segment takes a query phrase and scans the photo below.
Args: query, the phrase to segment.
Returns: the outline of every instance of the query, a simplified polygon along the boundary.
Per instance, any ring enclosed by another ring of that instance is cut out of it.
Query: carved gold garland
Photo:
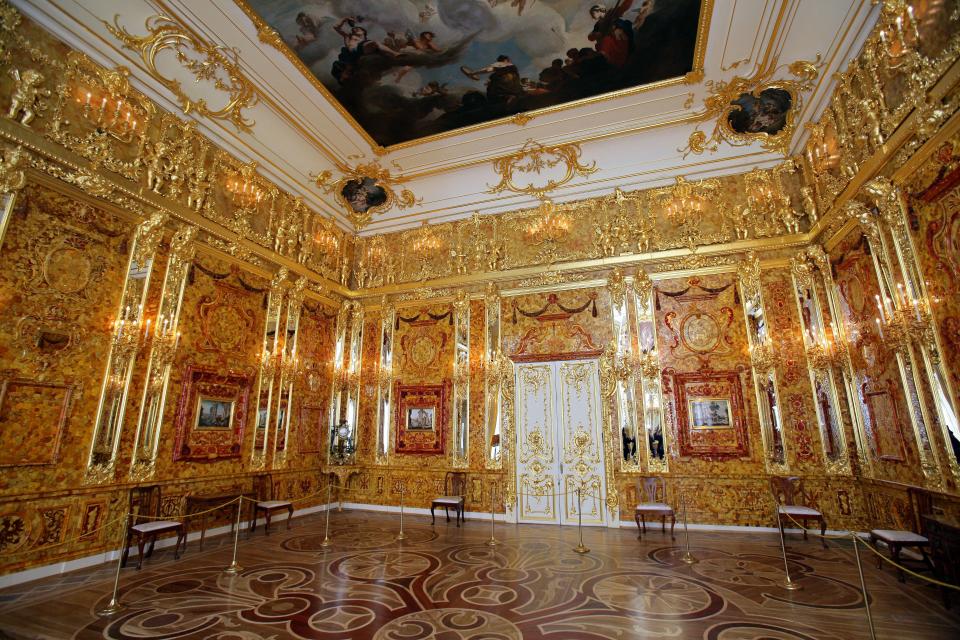
[[[752,78],[736,77],[726,82],[718,81],[707,81],[706,86],[711,93],[704,100],[705,111],[702,116],[704,120],[717,120],[709,136],[698,127],[689,137],[687,146],[679,149],[685,157],[691,153],[697,154],[718,150],[721,140],[735,146],[743,146],[758,142],[765,149],[785,154],[796,125],[795,120],[802,104],[802,94],[813,89],[821,64],[819,54],[814,61],[799,60],[789,64],[762,70]],[[743,94],[749,94],[758,98],[766,89],[780,89],[790,94],[791,102],[783,128],[775,134],[759,133],[741,133],[734,130],[729,123],[729,114],[740,107],[731,103]],[[784,67],[796,79],[774,80],[774,75]]]
[[[567,144],[552,146],[546,146],[529,139],[520,150],[510,155],[495,159],[493,163],[494,170],[500,177],[500,182],[489,189],[490,194],[508,191],[532,195],[542,199],[546,193],[568,183],[576,176],[584,177],[597,172],[596,163],[592,162],[588,165],[580,162],[581,150],[579,144]],[[540,187],[531,182],[524,186],[518,185],[515,181],[515,173],[528,174],[533,173],[540,175],[542,171],[552,169],[561,165],[565,166],[564,173],[560,178],[550,178]]]
[[[311,174],[315,179],[315,184],[329,194],[333,194],[338,203],[342,206],[357,231],[367,226],[375,215],[385,212],[395,205],[400,209],[410,208],[421,203],[423,199],[417,199],[413,192],[406,188],[396,191],[395,187],[407,180],[402,176],[396,176],[376,162],[369,162],[350,167],[342,164],[338,168],[342,175],[334,181],[332,171],[324,170],[315,175]],[[384,190],[387,199],[381,204],[362,212],[356,211],[342,193],[346,184],[352,181],[362,181],[366,178],[372,179],[376,185]]]
[[[149,17],[145,22],[147,34],[143,36],[135,36],[119,25],[119,14],[114,17],[113,24],[103,21],[108,30],[128,48],[138,51],[149,74],[170,90],[179,101],[185,115],[193,111],[210,118],[229,121],[240,131],[249,133],[255,123],[243,116],[243,110],[256,104],[259,99],[250,80],[242,73],[239,64],[239,55],[236,50],[203,40],[173,19],[162,14]],[[192,99],[184,91],[180,82],[163,74],[157,67],[157,56],[166,51],[174,53],[178,62],[193,75],[196,81],[212,82],[215,89],[229,94],[226,103],[220,108],[210,108],[205,99]]]

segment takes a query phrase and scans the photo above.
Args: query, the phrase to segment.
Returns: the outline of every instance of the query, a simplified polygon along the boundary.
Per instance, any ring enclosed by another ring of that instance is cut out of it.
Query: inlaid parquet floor
[[[497,536],[503,544],[490,549],[488,523],[470,520],[460,530],[439,518],[434,528],[426,517],[406,517],[407,541],[396,543],[397,516],[349,510],[331,515],[332,549],[323,551],[323,515],[296,519],[290,532],[276,523],[270,536],[240,537],[240,575],[232,577],[221,572],[230,563],[230,538],[211,538],[201,553],[194,542],[178,562],[169,550],[156,553],[139,572],[129,568],[122,572],[121,600],[128,606],[112,618],[99,618],[93,613],[108,601],[113,567],[101,567],[0,591],[0,629],[10,638],[173,638],[213,640],[285,639],[290,638],[404,640],[430,639],[449,640],[701,638],[707,640],[851,640],[870,637],[850,547],[823,549],[815,536],[805,543],[798,535],[789,539],[790,567],[804,589],[794,592],[784,591],[779,541],[775,534],[691,531],[692,552],[700,561],[692,566],[681,562],[683,535],[675,543],[656,529],[638,542],[635,529],[585,529],[586,556],[573,553],[577,529],[534,525],[498,525]],[[878,571],[870,559],[865,567],[879,640],[960,638],[960,616],[943,609],[938,592],[911,579],[902,586],[889,569]]]

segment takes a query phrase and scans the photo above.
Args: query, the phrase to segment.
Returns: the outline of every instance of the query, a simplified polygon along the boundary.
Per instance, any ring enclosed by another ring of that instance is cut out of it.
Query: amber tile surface
[[[291,530],[276,525],[268,538],[259,527],[254,536],[241,535],[239,558],[244,570],[232,578],[221,571],[230,562],[230,537],[210,539],[201,553],[193,542],[184,557],[174,562],[170,550],[159,551],[139,570],[123,569],[120,595],[127,608],[111,618],[98,618],[94,612],[108,602],[112,576],[111,567],[99,567],[0,591],[0,628],[9,638],[185,638],[211,640],[285,639],[289,638],[407,640],[433,638],[452,640],[659,638],[841,640],[868,638],[864,605],[850,548],[792,536],[787,540],[790,565],[803,590],[784,591],[779,541],[775,534],[691,531],[691,551],[700,561],[690,567],[681,561],[683,537],[679,530],[676,543],[656,529],[639,541],[635,528],[584,530],[590,554],[574,554],[577,529],[534,525],[497,525],[499,546],[488,547],[489,523],[470,520],[460,529],[440,518],[434,527],[426,517],[406,517],[407,541],[396,543],[397,516],[348,510],[331,514],[331,549],[323,551],[323,515],[296,519]],[[891,571],[877,569],[870,558],[865,567],[878,638],[956,639],[960,617],[942,607],[938,592],[914,579],[900,585]]]

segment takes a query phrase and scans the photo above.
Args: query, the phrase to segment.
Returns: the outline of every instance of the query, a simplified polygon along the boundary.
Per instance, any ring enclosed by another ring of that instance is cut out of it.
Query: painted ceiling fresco
[[[484,122],[680,76],[692,70],[701,0],[587,0],[246,0],[262,19],[277,31],[304,64],[378,144],[385,146]]]

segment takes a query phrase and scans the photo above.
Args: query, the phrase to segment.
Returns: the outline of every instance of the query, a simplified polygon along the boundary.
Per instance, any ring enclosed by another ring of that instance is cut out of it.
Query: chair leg
[[[462,506],[458,506],[456,509],[455,515],[456,525],[458,529],[460,527],[460,523],[462,511]]]
[[[146,554],[146,557],[152,557],[154,550],[157,536],[155,534],[151,536],[150,543],[149,547]]]
[[[676,540],[674,533],[676,521],[676,517],[675,513],[671,515],[671,532],[670,530],[672,540]]]
[[[144,556],[144,548],[146,540],[144,536],[138,533],[138,542],[137,540],[138,548],[138,563],[136,569],[139,570],[141,569]]]
[[[294,511],[292,504],[287,507],[288,511],[287,526],[287,530],[290,530],[291,526],[291,523]]]
[[[929,556],[923,547],[919,547],[918,549],[922,555],[922,559],[925,564],[930,571],[933,571],[934,569],[932,562]]]
[[[641,527],[640,520],[640,516],[639,514],[635,514],[635,520],[638,531],[638,539],[642,539]]]
[[[666,534],[665,517],[666,516],[662,516],[661,521],[661,529],[662,533]]]
[[[876,567],[878,570],[882,570],[882,560],[879,554],[879,539],[871,533],[870,538],[870,543],[873,548],[878,552],[876,558]]]
[[[446,516],[446,520],[449,524],[449,509],[446,505],[444,508]]]
[[[901,546],[893,543],[890,547],[891,551],[891,556],[894,561],[899,565],[901,562],[900,554]],[[898,565],[897,570],[897,576],[898,582],[905,583],[905,576],[902,569]]]
[[[435,511],[435,505],[432,504],[430,509],[431,515],[431,525],[435,524],[435,514],[434,509]]]
[[[127,536],[126,543],[127,543],[122,552],[121,559],[121,567],[126,567],[129,555],[129,551],[130,547],[132,541],[129,538],[129,532]]]
[[[272,513],[270,509],[265,509],[265,525],[264,527],[266,535],[269,535],[270,526]]]
[[[174,559],[180,559],[180,551],[181,541],[183,541],[184,551],[186,546],[186,532],[185,528],[182,524],[181,527],[177,529],[177,539],[175,544],[174,555]]]
[[[825,534],[826,532],[827,524],[824,518],[820,518],[821,530],[821,542],[825,550],[827,547]]]
[[[641,513],[640,519],[641,517],[642,529],[642,533],[644,534],[646,533],[645,522],[645,515]]]
[[[801,520],[801,525],[804,541],[808,540],[808,536],[806,524],[808,522],[804,519]]]

